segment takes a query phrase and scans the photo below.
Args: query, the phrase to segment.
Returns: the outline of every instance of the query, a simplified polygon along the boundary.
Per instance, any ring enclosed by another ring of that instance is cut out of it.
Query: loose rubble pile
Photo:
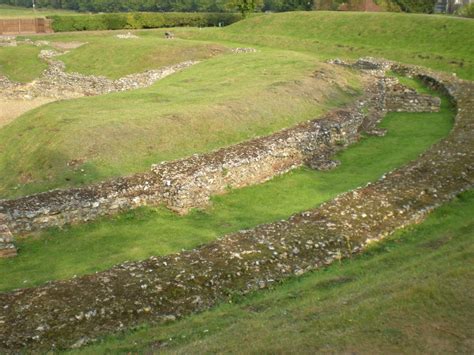
[[[365,77],[366,87],[366,95],[345,109],[336,110],[314,120],[306,122],[266,137],[262,137],[213,152],[164,163],[153,166],[150,172],[133,175],[81,188],[66,190],[55,190],[13,200],[0,201],[0,212],[7,216],[10,230],[15,234],[49,227],[90,221],[100,216],[107,215],[144,205],[155,205],[164,204],[169,208],[180,213],[185,213],[192,208],[206,207],[212,195],[225,193],[230,188],[238,188],[264,182],[278,175],[305,164],[317,169],[326,170],[337,166],[337,162],[331,161],[330,157],[337,151],[358,140],[362,129],[371,130],[387,111],[387,103],[390,103],[390,111],[402,106],[411,111],[431,112],[439,109],[439,98],[419,94],[407,88],[402,89],[407,93],[408,99],[398,94],[400,86],[394,79],[384,77],[383,73],[371,74]],[[406,102],[414,98],[413,103]],[[392,92],[397,94],[392,99]]]
[[[16,37],[14,36],[12,36],[0,35],[0,47],[16,47],[17,45]]]
[[[357,253],[372,241],[381,239],[399,228],[422,221],[428,212],[460,192],[474,186],[474,83],[414,67],[401,66],[392,63],[372,60],[370,64],[382,70],[385,66],[419,78],[434,87],[445,91],[457,105],[458,112],[453,130],[449,136],[432,147],[415,161],[384,176],[377,182],[344,194],[312,211],[297,214],[286,220],[231,234],[198,249],[161,257],[152,257],[145,261],[124,263],[107,271],[68,280],[52,282],[44,286],[0,294],[0,327],[0,351],[42,350],[81,346],[104,334],[125,329],[141,323],[175,319],[194,312],[206,309],[236,292],[244,293],[271,285],[288,276],[299,275]]]
[[[17,251],[14,242],[13,236],[10,231],[6,223],[6,219],[4,215],[0,213],[0,258],[12,257],[17,255]]]
[[[258,51],[254,48],[248,48],[242,47],[244,48],[234,48],[233,47],[232,52],[237,54],[246,53],[254,53]]]
[[[139,37],[135,35],[130,32],[125,33],[127,34],[120,34],[116,35],[117,38],[122,39],[138,39]]]
[[[42,50],[39,55],[40,58],[48,63],[48,67],[39,79],[26,84],[16,83],[11,81],[5,77],[0,75],[0,97],[8,99],[30,99],[38,97],[49,97],[57,99],[63,99],[80,97],[85,96],[92,96],[147,87],[159,80],[178,71],[191,66],[197,63],[197,61],[187,61],[159,69],[155,70],[149,70],[142,73],[132,74],[113,81],[103,76],[89,76],[76,73],[65,73],[65,63],[55,58],[64,53],[51,50]]]

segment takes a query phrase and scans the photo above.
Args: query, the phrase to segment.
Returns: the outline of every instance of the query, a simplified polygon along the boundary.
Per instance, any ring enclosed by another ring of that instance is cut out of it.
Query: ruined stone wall
[[[39,287],[0,294],[0,328],[0,352],[42,351],[81,346],[111,332],[117,332],[143,323],[170,320],[207,309],[237,292],[242,293],[270,286],[283,279],[319,268],[363,250],[372,240],[379,240],[405,226],[422,221],[430,210],[449,200],[458,193],[474,186],[474,83],[416,68],[403,68],[407,74],[421,78],[435,87],[439,86],[453,98],[458,109],[453,130],[448,136],[409,164],[383,176],[379,181],[341,195],[313,210],[297,214],[284,221],[267,224],[228,235],[197,249],[141,261],[123,263],[106,271],[62,281],[55,281]]]
[[[168,207],[178,212],[185,212],[194,207],[202,207],[208,203],[210,196],[225,193],[228,188],[236,188],[261,183],[302,165],[317,156],[322,164],[336,151],[358,139],[360,127],[364,116],[355,105],[349,109],[334,111],[319,119],[303,123],[292,128],[281,131],[271,136],[259,138],[205,155],[199,155],[173,162],[154,165],[152,171],[164,185],[162,195],[164,201]],[[317,163],[312,166],[318,168]]]
[[[406,102],[404,95],[391,99],[389,108],[386,102],[394,85],[394,80],[372,74],[366,88],[366,95],[344,110],[333,111],[318,119],[306,122],[289,129],[283,130],[272,135],[255,139],[207,154],[196,155],[180,160],[154,165],[150,172],[124,177],[85,187],[66,190],[56,190],[11,200],[0,201],[0,212],[6,216],[6,223],[13,233],[22,233],[54,226],[92,221],[100,216],[108,215],[145,205],[163,205],[183,214],[193,207],[205,207],[212,195],[225,193],[229,187],[236,188],[261,183],[306,163],[314,168],[323,169],[332,165],[327,163],[332,154],[358,139],[360,130],[372,127],[382,118],[387,109],[394,110],[402,106],[415,110],[416,106]],[[435,100],[431,97],[410,92],[409,98],[417,94],[417,102]],[[421,111],[435,109],[436,103],[421,107]]]
[[[17,255],[17,251],[14,243],[13,236],[10,231],[8,227],[5,223],[4,215],[0,214],[0,258],[13,257]]]
[[[204,207],[208,202],[211,195],[223,193],[230,187],[241,187],[263,182],[275,176],[286,172],[302,164],[313,155],[325,156],[332,152],[357,139],[359,127],[363,118],[362,114],[354,109],[333,112],[320,119],[307,122],[266,137],[256,139],[210,153],[155,165],[149,173],[138,174],[80,188],[65,190],[54,190],[12,200],[0,200],[0,213],[5,214],[9,228],[14,233],[21,233],[56,226],[90,221],[104,215],[109,215],[140,206],[164,204],[171,209],[183,213],[194,207]]]

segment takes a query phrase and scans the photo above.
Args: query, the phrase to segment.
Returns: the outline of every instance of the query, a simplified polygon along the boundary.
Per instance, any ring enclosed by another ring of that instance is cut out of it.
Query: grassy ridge
[[[359,86],[356,76],[349,71],[318,64],[311,55],[273,50],[263,50],[257,53],[237,55],[229,54],[215,57],[164,79],[146,89],[53,103],[29,112],[0,130],[0,197],[10,197],[57,187],[71,186],[148,169],[152,163],[178,158],[232,144],[260,135],[264,135],[314,117],[328,109],[353,99]],[[337,84],[331,84],[312,75],[316,69],[327,70],[327,75]],[[67,164],[74,160],[81,164]]]
[[[131,74],[159,68],[189,60],[205,60],[231,50],[226,47],[216,44],[182,40],[167,40],[159,36],[142,36],[138,39],[127,40],[116,38],[116,33],[112,34],[88,36],[87,44],[60,57],[65,64],[68,72],[78,72],[89,75],[102,75],[115,79]],[[74,40],[77,36],[62,36],[61,40]],[[107,56],[97,54],[106,52]]]
[[[347,100],[348,96],[328,89],[328,96],[320,95],[326,89],[307,78],[321,65],[316,62],[335,57],[354,58],[367,55],[380,56],[448,71],[455,71],[462,77],[473,78],[473,22],[469,20],[426,15],[304,12],[267,15],[251,18],[222,29],[174,29],[178,37],[191,39],[195,42],[178,40],[167,43],[161,39],[165,30],[141,31],[139,40],[126,41],[133,50],[127,51],[124,43],[109,33],[56,35],[42,37],[52,40],[76,40],[90,43],[64,56],[70,70],[116,77],[141,68],[147,68],[190,56],[205,57],[216,48],[210,41],[233,46],[259,46],[260,52],[256,54],[217,57],[165,80],[146,90],[51,104],[29,113],[0,131],[0,197],[12,197],[56,187],[72,186],[147,169],[150,164],[220,147],[275,130],[315,116],[327,108]],[[341,72],[332,79],[339,83],[349,82],[352,87],[357,86],[349,74]],[[82,162],[82,166],[71,168],[67,164],[72,160]]]
[[[260,16],[236,23],[221,30],[207,29],[199,32],[182,30],[182,35],[187,37],[239,42],[309,52],[318,56],[320,60],[337,57],[348,58],[357,58],[361,56],[369,56],[382,57],[403,62],[422,65],[437,70],[453,72],[464,78],[474,80],[474,20],[430,15],[389,13],[337,12],[321,12],[293,12]]]
[[[474,255],[474,192],[470,191],[435,211],[423,224],[398,233],[359,256],[305,276],[286,281],[269,291],[257,292],[244,298],[238,297],[209,311],[159,326],[146,325],[137,330],[110,337],[74,353],[141,353],[154,352],[179,354],[242,353],[422,353],[472,353],[472,321],[474,317],[473,286],[474,270],[472,262]]]
[[[389,114],[381,125],[389,131],[386,137],[368,137],[339,155],[342,165],[333,171],[321,172],[303,169],[278,177],[267,183],[233,191],[226,195],[213,198],[213,207],[204,211],[196,211],[181,217],[164,209],[145,208],[129,212],[115,218],[61,230],[53,230],[43,233],[35,238],[30,237],[17,241],[21,252],[16,259],[0,260],[0,290],[37,285],[48,280],[71,277],[76,274],[83,274],[105,269],[124,260],[138,260],[154,255],[163,255],[194,247],[212,240],[221,235],[260,224],[285,218],[297,211],[307,210],[343,192],[379,178],[383,173],[398,167],[415,158],[432,144],[448,133],[452,125],[452,112],[445,100],[442,112],[434,114],[417,114],[397,113]]]

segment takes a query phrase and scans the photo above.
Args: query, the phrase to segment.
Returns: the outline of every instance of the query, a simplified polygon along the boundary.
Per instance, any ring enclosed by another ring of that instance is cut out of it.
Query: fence
[[[52,20],[41,18],[24,19],[18,18],[20,19],[0,19],[0,35],[7,34],[20,34],[43,33],[48,33],[53,32],[51,25]]]

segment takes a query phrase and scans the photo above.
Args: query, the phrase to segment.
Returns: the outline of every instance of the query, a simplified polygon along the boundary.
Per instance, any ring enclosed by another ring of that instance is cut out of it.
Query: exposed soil
[[[24,113],[38,107],[51,102],[55,101],[55,99],[51,98],[38,97],[30,100],[12,100],[8,99],[0,98],[0,127],[5,126]]]
[[[66,50],[75,49],[80,47],[83,45],[87,44],[87,42],[81,42],[73,41],[71,42],[52,42],[51,41],[50,46],[56,49],[62,50]]]

